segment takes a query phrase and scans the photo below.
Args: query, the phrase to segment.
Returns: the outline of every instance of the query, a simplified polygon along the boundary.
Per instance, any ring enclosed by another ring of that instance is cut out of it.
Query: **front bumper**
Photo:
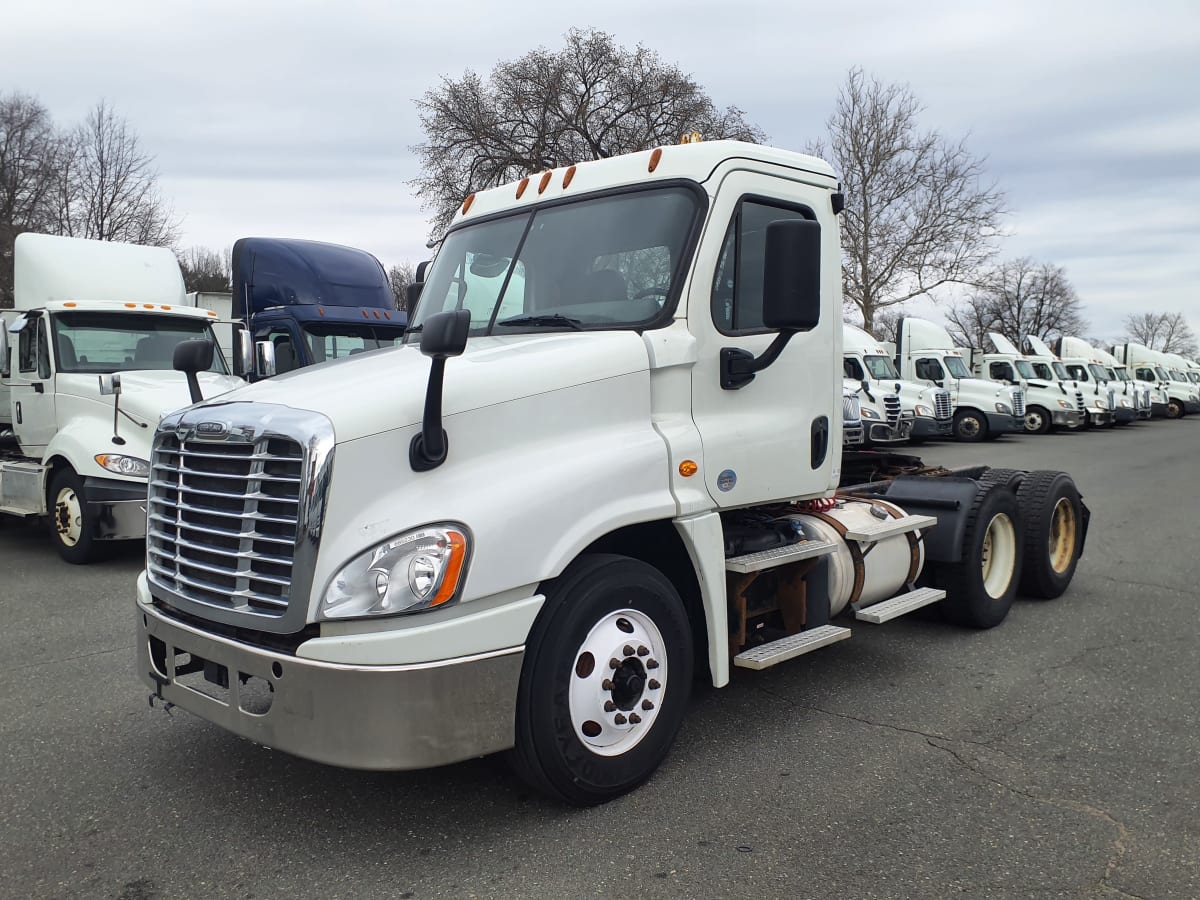
[[[1086,422],[1086,413],[1076,410],[1067,410],[1060,409],[1051,411],[1051,420],[1053,425],[1070,429],[1074,429],[1081,428]]]
[[[864,441],[864,430],[861,424],[855,424],[845,423],[843,426],[843,447],[856,446],[861,445]]]
[[[922,416],[917,416],[913,421],[911,436],[915,438],[948,437],[952,435],[953,427],[953,421],[949,418],[941,420]]]
[[[1103,427],[1114,423],[1114,416],[1111,410],[1088,409],[1087,414],[1089,423],[1094,427]]]
[[[1151,413],[1152,417],[1164,417],[1168,415],[1169,403],[1152,402],[1151,407]]]
[[[146,510],[148,487],[146,483],[131,483],[96,477],[86,477],[84,481],[84,489],[88,507],[95,523],[94,539],[106,540],[144,539],[146,535]]]
[[[1120,424],[1124,424],[1135,421],[1138,417],[1137,411],[1131,408],[1120,407],[1115,410],[1116,422]]]
[[[902,418],[894,424],[880,422],[868,423],[865,419],[864,421],[869,439],[872,443],[889,443],[905,441],[910,437],[913,429],[913,423],[911,419]]]
[[[206,633],[168,617],[152,605],[143,577],[138,584],[137,668],[139,677],[156,696],[254,742],[310,760],[350,768],[381,770],[415,769],[442,765],[510,748],[514,743],[516,696],[523,659],[523,647],[434,662],[395,666],[356,666],[305,659]],[[271,685],[267,695],[261,681],[245,683],[252,677]],[[269,708],[263,711],[263,696],[269,697]],[[218,683],[201,679],[202,673]]]
[[[1184,401],[1184,408],[1186,414],[1193,414],[1200,413],[1200,401]]]
[[[1009,414],[991,412],[986,414],[989,432],[995,434],[1019,433],[1024,431],[1024,417],[1019,417]]]

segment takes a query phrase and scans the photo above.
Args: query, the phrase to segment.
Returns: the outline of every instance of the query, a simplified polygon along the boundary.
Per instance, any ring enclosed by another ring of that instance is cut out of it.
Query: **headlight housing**
[[[869,407],[863,406],[861,409],[861,414],[863,418],[870,419],[879,419],[881,418],[878,412]]]
[[[1001,402],[995,402],[995,412],[1003,414],[1012,415],[1012,408],[1008,404]]]
[[[1059,399],[1057,402],[1061,408],[1069,410],[1074,409],[1074,406],[1066,401]]]
[[[334,575],[326,589],[320,608],[320,617],[327,620],[398,614],[443,606],[457,599],[463,582],[469,553],[469,539],[465,527],[449,524],[423,527],[391,538],[356,557]]]
[[[935,415],[934,410],[922,404],[916,404],[914,409],[917,416],[932,417]]]
[[[150,467],[148,461],[130,456],[118,454],[98,454],[94,456],[95,462],[103,468],[111,472],[124,476],[145,478],[149,476]]]

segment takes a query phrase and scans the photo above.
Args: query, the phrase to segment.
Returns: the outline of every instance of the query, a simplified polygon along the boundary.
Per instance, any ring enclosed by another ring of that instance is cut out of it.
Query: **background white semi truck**
[[[1115,345],[1112,351],[1114,356],[1128,367],[1136,378],[1154,384],[1167,395],[1167,418],[1180,418],[1186,415],[1200,412],[1200,390],[1188,379],[1181,381],[1170,373],[1174,363],[1163,353],[1133,342]]]
[[[1049,370],[1059,381],[1064,389],[1074,391],[1080,407],[1086,413],[1086,422],[1088,426],[1105,427],[1113,424],[1115,420],[1114,414],[1108,403],[1107,391],[1101,392],[1095,383],[1082,382],[1075,378],[1056,354],[1042,339],[1035,335],[1026,335],[1023,340],[1026,356],[1039,374]]]
[[[928,386],[944,387],[949,390],[954,407],[953,435],[957,440],[970,442],[993,439],[1004,434],[1024,432],[1025,402],[1023,388],[1001,385],[972,377],[963,352],[958,348],[944,327],[934,322],[914,317],[903,317],[898,325],[897,367],[903,379]]]
[[[1120,391],[1120,385],[1114,370],[1109,369],[1097,355],[1094,348],[1085,340],[1069,336],[1061,336],[1055,340],[1052,348],[1067,371],[1085,393],[1085,398],[1090,391],[1103,407],[1111,412],[1113,424],[1128,424],[1137,419],[1137,411],[1131,399]]]
[[[466,198],[427,275],[406,345],[282,374],[165,418],[155,439],[146,571],[136,585],[137,668],[153,699],[173,703],[256,742],[321,762],[370,769],[419,768],[507,750],[518,772],[537,788],[574,804],[601,803],[642,783],[664,758],[685,714],[694,676],[725,686],[732,667],[758,670],[852,637],[851,622],[873,625],[934,603],[953,621],[982,629],[1001,622],[1018,592],[1053,598],[1068,588],[1082,548],[1089,514],[1065,473],[974,470],[946,477],[877,475],[873,483],[844,487],[841,295],[837,214],[844,203],[833,171],[816,158],[751,144],[715,142],[668,147],[556,169]]]
[[[998,333],[988,333],[989,347],[969,351],[970,366],[975,375],[984,380],[1022,387],[1025,393],[1024,431],[1030,434],[1044,434],[1058,427],[1073,429],[1082,427],[1086,420],[1086,412],[1081,408],[1075,389],[1068,389],[1057,381],[1040,377],[1032,364],[1011,341]]]
[[[1156,415],[1165,416],[1167,408],[1167,397],[1165,393],[1150,383],[1135,379],[1127,367],[1108,351],[1097,347],[1092,347],[1093,352],[1098,360],[1113,372],[1122,395],[1132,399],[1139,419],[1149,419]]]
[[[935,437],[948,437],[952,434],[953,408],[950,392],[944,389],[901,380],[886,346],[862,329],[847,323],[843,327],[843,373],[846,378],[858,382],[862,396],[874,403],[872,412],[879,417],[881,404],[887,417],[886,422],[865,421],[867,440],[878,443],[910,439],[917,441]],[[888,408],[886,397],[894,394],[899,402],[895,408]]]
[[[16,441],[0,451],[0,514],[23,517],[46,516],[58,550],[65,560],[79,564],[90,560],[98,541],[143,537],[146,526],[146,498],[151,442],[162,415],[192,403],[187,377],[172,369],[175,346],[189,340],[215,341],[209,312],[187,307],[178,263],[171,250],[25,233],[16,238],[14,265],[15,308],[0,333],[0,383],[6,390],[5,417]],[[222,355],[214,352],[209,370],[196,375],[204,397],[220,394],[243,382],[229,375]]]

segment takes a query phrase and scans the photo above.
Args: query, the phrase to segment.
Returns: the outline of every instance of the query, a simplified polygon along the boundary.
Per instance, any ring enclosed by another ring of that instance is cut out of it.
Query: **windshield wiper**
[[[508,318],[495,323],[502,326],[566,326],[574,330],[582,330],[580,320],[557,314],[548,314],[544,315],[528,315]]]

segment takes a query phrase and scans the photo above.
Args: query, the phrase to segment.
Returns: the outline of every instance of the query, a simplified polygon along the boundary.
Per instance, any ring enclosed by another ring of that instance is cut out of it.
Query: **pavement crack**
[[[1095,573],[1089,573],[1089,577],[1100,579],[1113,583],[1133,587],[1137,587],[1150,589],[1188,596],[1191,596],[1184,588],[1144,581],[1140,581],[1114,577],[1107,575]]]
[[[129,645],[116,648],[101,650],[55,659],[46,659],[35,662],[0,668],[0,674],[3,674],[83,659],[119,652],[128,652],[132,649]]]

